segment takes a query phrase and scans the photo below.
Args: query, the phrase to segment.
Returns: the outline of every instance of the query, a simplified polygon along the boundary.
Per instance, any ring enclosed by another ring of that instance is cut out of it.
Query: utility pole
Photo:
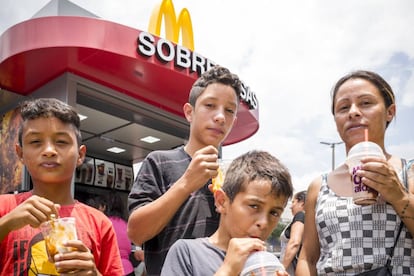
[[[342,142],[326,142],[322,141],[319,143],[330,146],[332,150],[332,172],[335,168],[335,149],[336,145],[342,144],[344,142],[340,141]]]

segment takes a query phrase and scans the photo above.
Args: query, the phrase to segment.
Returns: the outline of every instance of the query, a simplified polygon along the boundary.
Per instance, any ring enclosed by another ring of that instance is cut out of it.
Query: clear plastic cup
[[[76,226],[74,217],[66,217],[62,218],[52,219],[40,225],[41,231],[45,241],[46,250],[48,254],[50,262],[54,262],[54,256],[59,253],[63,253],[75,250],[73,248],[64,246],[64,243],[70,240],[77,240]]]
[[[361,158],[366,157],[377,157],[381,158],[385,160],[385,156],[380,146],[375,143],[369,141],[365,141],[359,143],[355,145],[349,150],[348,155],[346,161],[351,177],[351,181],[353,184],[353,200],[355,204],[362,205],[367,205],[374,204],[377,200],[378,192],[362,183],[361,178],[356,175],[356,173],[361,167]]]
[[[226,169],[226,165],[223,160],[219,159],[218,162],[219,165],[218,172],[217,176],[212,179],[212,185],[213,192],[221,188],[224,182],[224,180]]]
[[[276,273],[276,271],[285,271],[284,267],[279,260],[273,253],[266,251],[256,251],[250,255],[247,259],[244,267],[240,275],[241,276],[266,276],[270,275],[274,276]]]

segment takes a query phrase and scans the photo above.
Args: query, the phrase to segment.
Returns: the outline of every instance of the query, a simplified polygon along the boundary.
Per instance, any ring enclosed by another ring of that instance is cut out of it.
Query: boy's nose
[[[215,116],[215,121],[220,123],[224,123],[225,121],[225,119],[224,110],[219,109],[217,112],[217,114]]]
[[[259,218],[258,219],[256,223],[256,226],[260,229],[265,229],[269,223],[267,218],[268,217],[264,215]]]
[[[43,153],[43,155],[50,157],[48,156],[54,156],[56,154],[56,150],[55,146],[51,143],[46,143],[45,146]]]

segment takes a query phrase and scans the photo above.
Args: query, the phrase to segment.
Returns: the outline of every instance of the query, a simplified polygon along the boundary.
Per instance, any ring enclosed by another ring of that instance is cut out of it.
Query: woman
[[[99,210],[105,214],[109,219],[111,221],[116,234],[118,245],[124,272],[124,275],[129,276],[135,276],[134,269],[133,265],[130,259],[130,255],[132,251],[132,246],[131,242],[128,238],[127,233],[127,222],[125,218],[125,206],[123,201],[120,195],[116,192],[101,196],[98,196],[94,198],[90,198],[87,202],[87,204]],[[134,258],[136,256],[133,254]]]
[[[306,197],[306,191],[297,192],[293,197],[291,205],[291,209],[293,217],[292,221],[282,232],[280,236],[281,246],[281,255],[280,259],[290,276],[295,275],[295,271],[297,263],[297,257],[299,253],[301,246],[304,229],[304,221],[305,217],[304,208]]]
[[[387,260],[387,248],[392,248],[398,232],[400,221],[404,224],[391,261],[393,275],[414,275],[414,245],[413,241],[414,229],[414,183],[412,161],[407,165],[408,173],[408,191],[404,186],[402,179],[403,163],[402,159],[389,153],[385,147],[385,134],[387,127],[396,115],[396,105],[393,91],[387,82],[378,74],[367,71],[356,71],[345,76],[338,81],[332,90],[332,110],[339,135],[345,144],[346,152],[357,143],[364,141],[364,133],[367,128],[369,141],[376,142],[383,150],[387,160],[376,158],[363,158],[361,170],[357,172],[363,183],[379,192],[380,196],[376,204],[364,206],[354,204],[352,200],[352,185],[347,166],[343,164],[330,173],[314,180],[309,187],[305,207],[305,230],[303,244],[296,271],[297,275],[353,275],[384,266]]]

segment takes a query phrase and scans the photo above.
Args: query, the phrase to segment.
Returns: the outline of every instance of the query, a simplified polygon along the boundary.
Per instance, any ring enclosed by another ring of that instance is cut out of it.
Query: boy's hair
[[[277,197],[283,196],[287,198],[291,197],[293,193],[293,188],[289,171],[279,160],[267,152],[253,150],[255,151],[250,151],[234,159],[228,168],[225,174],[224,184],[223,184],[222,188],[232,202],[238,193],[244,191],[247,184],[255,180],[269,180],[271,183],[271,192]]]
[[[230,86],[235,90],[237,97],[239,102],[241,93],[242,85],[240,80],[237,75],[230,72],[227,68],[217,65],[209,70],[203,73],[195,82],[190,90],[188,102],[194,107],[199,96],[203,93],[207,86],[213,83],[219,83]]]
[[[80,119],[77,112],[69,105],[57,99],[53,98],[39,98],[37,99],[29,100],[25,101],[20,104],[20,112],[23,122],[40,118],[50,118],[55,117],[64,123],[73,125],[75,130],[75,134],[77,139],[78,147],[81,143],[82,139],[80,129]],[[22,146],[23,124],[21,124],[19,129],[18,138],[20,146]]]

